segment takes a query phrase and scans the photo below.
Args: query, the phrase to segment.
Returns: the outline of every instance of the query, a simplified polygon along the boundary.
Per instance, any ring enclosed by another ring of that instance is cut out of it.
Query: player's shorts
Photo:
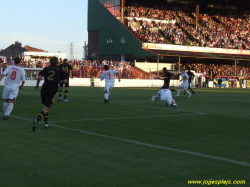
[[[19,90],[19,85],[5,85],[4,88],[2,96],[3,99],[10,99],[14,100],[13,99],[15,100],[17,98]]]
[[[175,102],[172,97],[173,96],[168,95],[167,96],[161,97],[161,101],[166,102],[170,105],[171,103],[172,105],[173,100]]]
[[[187,82],[182,82],[182,84],[180,86],[184,88],[186,91],[189,87],[189,83]]]
[[[50,108],[54,101],[57,93],[57,91],[52,89],[48,89],[47,87],[41,89],[41,94],[42,104],[48,107],[49,108]]]
[[[105,84],[104,91],[110,92],[114,86],[114,83],[108,82]]]
[[[60,87],[64,87],[62,86],[65,85],[65,87],[69,87],[69,79],[68,77],[66,85],[65,83],[60,83]]]

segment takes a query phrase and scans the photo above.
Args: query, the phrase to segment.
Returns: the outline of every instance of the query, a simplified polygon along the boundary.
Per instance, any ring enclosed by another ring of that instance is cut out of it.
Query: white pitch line
[[[245,162],[237,161],[230,159],[220,157],[209,155],[204,154],[196,152],[189,151],[183,150],[167,147],[157,145],[146,143],[141,142],[127,139],[115,137],[110,136],[102,134],[76,129],[71,128],[58,125],[54,124],[49,124],[52,126],[58,127],[59,128],[66,129],[71,131],[75,131],[79,132],[96,136],[106,138],[120,141],[127,142],[139,145],[161,149],[179,153],[187,154],[202,157],[217,160],[230,163],[246,166],[250,167],[250,163]],[[13,117],[28,121],[33,121],[30,119],[16,116],[10,115]]]
[[[125,139],[123,138],[114,137],[106,135],[95,133],[87,131],[75,129],[58,125],[52,124],[51,125],[53,126],[69,130],[74,131],[81,132],[87,134],[93,135],[105,138],[117,140],[125,142],[127,142],[140,145],[156,148],[170,151],[175,152],[182,153],[186,154],[193,155],[206,158],[218,160],[222,161],[236,164],[245,166],[249,166],[250,168],[250,163],[242,162],[220,157],[203,154],[196,152],[188,151],[172,148],[150,144],[137,141]]]

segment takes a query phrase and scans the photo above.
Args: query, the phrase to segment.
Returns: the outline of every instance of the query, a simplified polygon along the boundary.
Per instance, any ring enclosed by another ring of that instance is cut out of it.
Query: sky
[[[87,20],[87,5],[88,0],[44,0],[40,1],[30,0],[12,0],[10,1],[1,1],[0,22],[1,25],[0,30],[0,49],[5,49],[17,41],[21,43],[23,48],[26,45],[50,52],[61,52],[66,53],[68,59],[71,59],[71,44],[73,44],[73,55],[74,59],[83,59],[83,47],[85,43],[88,43]]]

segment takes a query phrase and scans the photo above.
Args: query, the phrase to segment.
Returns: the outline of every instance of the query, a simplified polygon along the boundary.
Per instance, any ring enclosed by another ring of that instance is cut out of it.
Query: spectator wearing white
[[[105,58],[102,62],[102,66],[105,66],[107,64]]]
[[[202,77],[202,83],[203,83],[202,87],[205,87],[206,85],[206,79],[203,75]]]

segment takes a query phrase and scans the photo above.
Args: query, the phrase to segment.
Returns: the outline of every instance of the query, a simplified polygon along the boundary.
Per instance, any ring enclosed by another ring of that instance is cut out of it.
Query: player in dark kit
[[[60,64],[60,66],[66,74],[67,76],[67,83],[65,83],[64,101],[67,102],[68,102],[67,98],[68,94],[69,80],[69,75],[71,70],[72,74],[72,80],[73,78],[73,71],[72,71],[73,69],[71,65],[67,63],[67,59],[64,59],[62,64]],[[59,95],[58,102],[61,100],[62,100],[62,90],[64,83],[60,83]]]
[[[163,68],[164,78],[164,84],[161,89],[164,87],[165,88],[169,89],[169,86],[171,77],[173,74],[168,71],[166,67]],[[170,89],[171,91],[175,91],[175,89]]]
[[[33,121],[33,125],[32,130],[35,131],[37,127],[38,121],[40,121],[43,117],[45,124],[45,129],[49,127],[48,123],[48,119],[49,113],[48,114],[49,109],[53,103],[55,97],[58,90],[58,85],[62,79],[63,80],[65,84],[67,82],[67,78],[62,68],[58,67],[58,58],[53,56],[50,60],[50,66],[46,67],[39,73],[36,86],[35,89],[37,89],[42,78],[44,77],[44,82],[41,91],[41,97],[43,106],[42,110],[38,115]]]
[[[190,85],[192,80],[195,76],[190,70],[189,68],[187,73],[189,77],[189,81],[188,79],[189,83],[188,88],[194,95],[196,93],[191,89]],[[186,93],[186,90],[183,95],[184,97]]]

